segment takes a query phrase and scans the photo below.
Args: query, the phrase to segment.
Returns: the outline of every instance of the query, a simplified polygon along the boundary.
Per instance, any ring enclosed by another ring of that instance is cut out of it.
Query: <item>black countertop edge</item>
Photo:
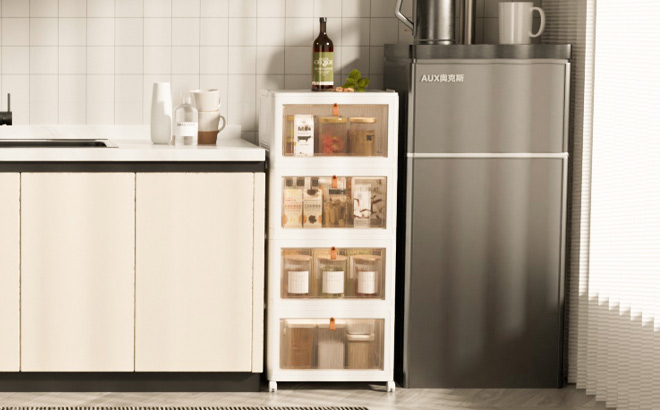
[[[238,172],[266,172],[266,163],[261,161],[249,162],[245,161],[237,162],[184,162],[180,161],[162,162],[142,162],[128,161],[124,162],[116,161],[101,162],[97,161],[83,162],[45,161],[34,162],[12,161],[0,161],[0,172],[25,172],[38,173],[53,172],[72,173],[76,172],[87,173],[101,172],[105,173],[118,172],[141,172],[150,173],[173,172],[204,173],[221,172],[225,173]]]

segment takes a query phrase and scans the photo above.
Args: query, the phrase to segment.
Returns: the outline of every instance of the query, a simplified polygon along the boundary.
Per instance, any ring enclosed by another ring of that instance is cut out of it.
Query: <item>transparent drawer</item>
[[[281,298],[362,298],[385,299],[385,249],[379,248],[332,248],[299,248],[282,250],[281,293]]]
[[[388,106],[384,104],[370,104],[366,105],[352,104],[341,105],[323,104],[311,105],[284,105],[283,116],[283,156],[347,156],[386,157],[388,142]]]
[[[386,177],[350,177],[324,176],[320,177],[307,176],[303,177],[282,177],[282,228],[386,228],[386,200],[387,196]]]
[[[287,369],[383,369],[383,353],[384,319],[338,319],[331,318],[327,319],[281,319],[280,368]]]

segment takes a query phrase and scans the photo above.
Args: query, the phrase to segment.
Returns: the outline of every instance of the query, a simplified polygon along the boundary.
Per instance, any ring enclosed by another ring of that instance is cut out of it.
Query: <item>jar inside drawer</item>
[[[281,368],[298,369],[311,369],[316,367],[316,354],[315,350],[316,346],[316,329],[317,323],[312,320],[287,320],[282,322],[281,328],[282,336],[280,362]]]
[[[345,319],[326,318],[322,319],[281,319],[281,331],[280,368],[287,369],[383,369],[384,357],[384,319]]]
[[[348,143],[348,152],[353,155],[360,156],[374,156],[376,139],[376,127],[377,117],[351,117],[349,120]]]
[[[347,118],[339,116],[323,116],[319,118],[319,155],[345,155],[347,142]]]
[[[313,258],[311,254],[311,250],[284,250],[282,256],[282,281],[281,285],[282,293],[282,297],[295,298],[303,298],[315,296],[317,292],[313,280]]]
[[[339,250],[333,248],[328,251],[324,250],[317,251],[316,256],[316,264],[317,282],[320,290],[319,295],[322,297],[339,298],[344,296],[346,289],[346,281],[348,269],[348,258],[344,255],[345,251]]]

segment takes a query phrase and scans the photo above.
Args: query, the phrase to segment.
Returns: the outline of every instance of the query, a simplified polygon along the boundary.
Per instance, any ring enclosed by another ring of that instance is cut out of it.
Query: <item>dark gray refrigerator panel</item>
[[[533,158],[500,157],[496,158],[409,158],[408,221],[404,357],[404,385],[411,387],[559,387],[562,382],[562,328],[566,175],[567,154],[548,154]]]
[[[553,153],[566,151],[565,140],[565,124],[568,70],[566,60],[456,60],[422,60],[414,64],[415,70],[413,75],[414,109],[408,115],[414,115],[414,141],[412,153],[525,153]]]

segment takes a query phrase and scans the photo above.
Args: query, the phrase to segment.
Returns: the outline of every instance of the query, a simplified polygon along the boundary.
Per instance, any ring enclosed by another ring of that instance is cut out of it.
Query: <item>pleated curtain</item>
[[[573,43],[573,56],[571,129],[572,153],[572,191],[567,285],[568,293],[566,311],[566,365],[568,380],[611,407],[622,409],[660,409],[660,2],[635,0],[543,0],[543,7],[548,15],[548,31],[544,37],[546,43]]]

